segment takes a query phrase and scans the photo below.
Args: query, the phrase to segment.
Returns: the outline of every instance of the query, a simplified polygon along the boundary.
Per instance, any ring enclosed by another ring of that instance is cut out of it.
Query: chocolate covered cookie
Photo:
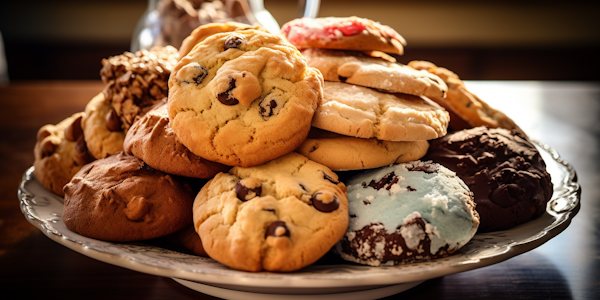
[[[71,180],[64,188],[65,196],[64,208],[62,217],[65,224],[69,229],[84,236],[105,241],[124,242],[136,241],[157,238],[179,231],[192,222],[192,207],[194,194],[188,183],[177,177],[169,175],[151,168],[142,161],[133,156],[126,155],[121,152],[103,159],[97,160],[84,166]]]
[[[478,127],[470,129],[454,132],[440,139],[431,141],[431,147],[424,159],[429,159],[439,163],[449,168],[465,181],[475,196],[476,208],[481,218],[481,224],[479,230],[482,232],[507,229],[542,215],[546,210],[546,205],[553,193],[553,186],[550,175],[546,170],[545,164],[539,152],[529,139],[519,130],[509,130],[501,128],[490,129],[486,127]]]
[[[346,181],[348,192],[350,221],[347,232],[333,250],[346,260],[373,266],[388,265],[427,260],[445,256],[454,252],[463,246],[474,236],[479,224],[479,217],[474,208],[473,196],[464,182],[451,171],[439,164],[430,162],[415,161],[377,169],[360,174]]]
[[[194,225],[201,238],[205,250],[210,257],[232,268],[247,271],[275,271],[282,272],[296,270],[313,263],[326,253],[342,237],[348,224],[348,205],[344,184],[337,181],[337,175],[326,167],[310,160],[299,154],[293,152],[265,164],[248,168],[234,167],[227,173],[220,173],[202,188],[194,203]]]

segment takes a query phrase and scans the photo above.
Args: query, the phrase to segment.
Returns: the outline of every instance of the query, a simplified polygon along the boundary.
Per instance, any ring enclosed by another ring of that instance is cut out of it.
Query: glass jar
[[[211,1],[195,0],[149,0],[147,9],[138,22],[133,35],[130,47],[130,51],[134,52],[143,49],[149,49],[153,46],[162,46],[171,45],[177,48],[181,47],[181,42],[197,27],[207,23],[233,21],[250,24],[259,24],[273,32],[279,32],[279,25],[269,12],[264,7],[263,0],[215,0]],[[320,0],[298,0],[298,17],[317,17]]]

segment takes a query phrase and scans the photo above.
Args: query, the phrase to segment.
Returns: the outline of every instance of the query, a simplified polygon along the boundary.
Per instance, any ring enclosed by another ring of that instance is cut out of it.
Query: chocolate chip
[[[269,117],[273,115],[274,114],[273,112],[276,107],[277,107],[277,103],[275,100],[271,100],[267,103],[264,103],[268,101],[265,101],[263,99],[259,105],[260,108],[259,109],[260,114],[264,117]]]
[[[80,154],[87,153],[88,149],[87,150],[87,145],[83,136],[80,136],[77,141],[75,148],[75,151]]]
[[[265,239],[269,236],[278,237],[285,236],[290,237],[290,233],[284,221],[280,221],[278,220],[270,224],[265,233]]]
[[[238,49],[241,44],[244,40],[244,37],[239,35],[231,35],[225,40],[224,47],[224,51],[230,49],[230,48],[234,48]]]
[[[412,186],[408,186],[406,187],[407,191],[416,191],[416,189],[411,187]]]
[[[195,69],[194,70],[192,78],[195,84],[198,85],[202,84],[203,80],[205,79],[208,74],[208,71],[203,67],[198,64],[191,66]]]
[[[51,140],[53,139],[48,139],[43,142],[41,146],[41,154],[42,158],[50,156],[56,151],[57,145]]]
[[[311,201],[314,207],[318,210],[322,212],[331,212],[336,210],[339,206],[339,200],[336,195],[328,192],[318,192],[312,195]]]
[[[121,130],[122,122],[114,109],[111,109],[107,115],[106,118],[106,126],[109,131],[119,131]]]
[[[248,178],[241,180],[236,184],[235,188],[234,188],[238,199],[245,201],[251,200],[252,198],[261,196],[262,190],[262,185],[259,179],[253,178]]]
[[[373,188],[377,190],[384,188],[387,190],[390,190],[393,184],[397,183],[399,179],[398,178],[395,174],[394,172],[389,172],[391,173],[386,174],[383,178],[378,181],[373,180],[368,184],[367,185],[365,181],[362,185],[364,189],[368,186]]]
[[[237,86],[235,85],[236,81],[234,78],[230,78],[229,82],[229,86],[227,90],[226,91],[219,94],[218,94],[217,98],[222,104],[230,106],[238,104],[239,102],[236,98],[235,99],[231,93],[231,91]]]
[[[66,128],[64,134],[66,139],[70,141],[76,141],[80,138],[79,137],[83,135],[83,130],[81,125],[82,117],[80,114],[71,124],[71,125]]]
[[[339,181],[335,180],[335,179],[324,172],[322,171],[324,176],[323,176],[325,180],[327,180],[334,184],[339,184]]]
[[[338,76],[340,81],[342,82],[346,82],[347,78],[348,77]]]

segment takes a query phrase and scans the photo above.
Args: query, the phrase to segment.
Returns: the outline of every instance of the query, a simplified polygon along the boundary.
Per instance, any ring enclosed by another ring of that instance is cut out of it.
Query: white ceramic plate
[[[145,273],[172,278],[183,285],[206,294],[229,299],[276,299],[285,296],[292,299],[298,299],[308,297],[356,299],[380,298],[401,292],[429,279],[491,265],[538,247],[564,230],[579,209],[580,190],[575,171],[569,163],[561,159],[558,153],[543,143],[536,142],[551,175],[554,186],[554,194],[547,207],[546,213],[539,218],[508,230],[475,235],[467,245],[451,256],[426,262],[386,267],[373,267],[354,264],[313,265],[292,273],[246,272],[231,269],[211,259],[187,254],[142,243],[113,243],[87,238],[69,230],[62,221],[63,199],[44,189],[33,176],[33,166],[25,172],[19,190],[19,196],[22,212],[29,221],[51,239],[67,247],[92,258],[118,266]]]

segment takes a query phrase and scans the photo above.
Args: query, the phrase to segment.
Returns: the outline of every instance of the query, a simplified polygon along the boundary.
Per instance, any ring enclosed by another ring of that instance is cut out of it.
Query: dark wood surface
[[[582,188],[581,209],[565,231],[538,248],[495,265],[429,280],[412,289],[389,298],[418,299],[600,299],[599,207],[600,203],[600,83],[539,81],[480,81],[468,82],[468,86],[480,96],[515,119],[532,138],[540,140],[550,145],[575,167]],[[32,163],[36,132],[44,124],[55,124],[75,112],[82,111],[88,101],[103,88],[100,81],[47,81],[43,82],[14,82],[0,88],[0,128],[4,129],[0,142],[0,288],[2,299],[138,299],[215,299],[180,285],[171,279],[141,273],[95,260],[71,250],[51,240],[29,223],[20,211],[17,196],[17,189],[23,173]]]

